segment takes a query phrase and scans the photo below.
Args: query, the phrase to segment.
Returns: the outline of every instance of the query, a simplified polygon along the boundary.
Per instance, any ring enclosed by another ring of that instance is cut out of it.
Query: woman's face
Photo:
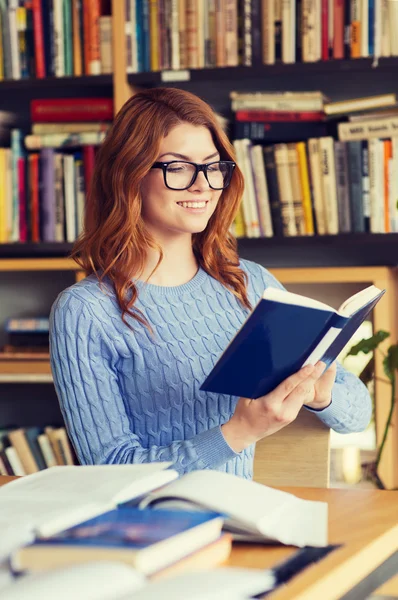
[[[189,235],[203,231],[215,210],[222,191],[210,188],[203,172],[199,172],[195,181],[188,189],[175,191],[166,187],[162,169],[154,168],[149,171],[142,184],[142,217],[148,229],[155,238],[161,240],[182,235]],[[215,146],[210,132],[206,127],[193,125],[186,123],[181,123],[173,128],[166,137],[162,140],[156,162],[187,161],[202,164],[220,160],[220,156]],[[189,176],[183,165],[176,165],[174,171],[166,174],[168,184],[177,187]]]

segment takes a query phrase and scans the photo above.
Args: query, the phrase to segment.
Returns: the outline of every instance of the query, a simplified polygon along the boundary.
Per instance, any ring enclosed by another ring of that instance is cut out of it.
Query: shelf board
[[[52,383],[53,381],[52,375],[43,373],[42,374],[20,373],[16,374],[12,373],[0,373],[0,383],[14,383],[18,384],[23,383]]]
[[[190,69],[178,71],[149,72],[128,74],[128,82],[132,85],[157,85],[169,83],[203,82],[207,81],[238,80],[260,77],[267,77],[289,75],[331,73],[352,72],[370,73],[379,70],[395,71],[398,66],[398,57],[379,58],[378,66],[374,66],[373,58],[366,58],[343,60],[332,60],[309,63],[299,62],[287,64],[281,62],[271,65],[262,65],[247,67],[242,66],[232,67],[224,67],[197,69]]]
[[[0,81],[0,89],[3,93],[4,90],[12,90],[37,89],[38,91],[46,89],[63,88],[74,88],[102,86],[113,86],[113,78],[112,73],[108,75],[88,75],[77,77],[48,77],[40,79],[36,78],[26,78],[17,80],[7,79]]]
[[[64,258],[69,256],[73,246],[71,243],[48,242],[36,243],[22,243],[16,242],[14,243],[6,243],[0,244],[0,259],[6,259],[10,258],[14,259],[19,258]]]
[[[240,257],[259,262],[268,268],[315,268],[338,267],[374,267],[379,266],[394,267],[398,265],[398,233],[383,234],[351,233],[331,236],[283,237],[238,239],[238,249]]]

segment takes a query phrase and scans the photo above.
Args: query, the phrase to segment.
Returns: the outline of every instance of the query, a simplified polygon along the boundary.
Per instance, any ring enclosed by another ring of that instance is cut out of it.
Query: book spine
[[[351,209],[352,229],[353,232],[365,232],[364,220],[364,216],[362,196],[362,174],[361,155],[362,151],[361,142],[348,142],[347,145],[349,172]]]
[[[283,225],[281,213],[281,204],[280,202],[276,167],[274,146],[267,146],[263,148],[267,185],[269,194],[271,215],[273,231],[275,236],[282,237],[283,235]]]
[[[370,232],[370,193],[369,170],[369,150],[367,141],[363,141],[361,144],[361,155],[362,177],[362,202],[363,206],[364,226],[366,232]]]
[[[312,137],[321,137],[327,135],[327,128],[325,123],[321,122],[297,122],[293,123],[271,122],[261,122],[257,121],[243,122],[236,121],[234,125],[234,134],[237,139],[247,138],[253,140],[262,140],[272,142],[299,141],[309,135]]]
[[[336,180],[338,203],[338,211],[339,231],[342,233],[349,233],[351,230],[351,214],[349,188],[348,167],[348,161],[346,143],[337,141],[334,146],[335,152],[336,176]]]
[[[333,59],[344,59],[344,0],[335,0],[334,9],[334,27],[333,50]]]
[[[380,138],[390,138],[396,136],[398,132],[398,116],[385,119],[379,119],[371,121],[350,123],[338,123],[338,136],[341,141],[356,141],[365,139]]]
[[[264,122],[272,121],[273,122],[310,122],[314,121],[318,122],[324,120],[324,112],[296,112],[292,111],[288,112],[284,111],[249,110],[238,110],[235,114],[235,121],[249,122],[253,121]]]
[[[45,148],[40,151],[41,175],[41,212],[40,216],[41,230],[41,237],[42,241],[55,241],[55,175],[54,154],[54,150],[50,148]]]
[[[61,242],[65,241],[64,228],[65,230],[65,209],[64,186],[64,179],[63,166],[62,162],[63,158],[62,154],[56,153],[54,158],[55,162],[55,242]]]
[[[76,98],[72,100],[68,99],[34,100],[31,101],[31,121],[39,123],[50,122],[106,121],[113,121],[113,100],[106,98]]]
[[[275,147],[275,156],[279,194],[281,206],[281,211],[283,226],[283,232],[285,236],[296,236],[297,232],[293,201],[294,202],[292,186],[289,170],[289,164],[288,149],[286,144],[277,144]]]
[[[73,72],[74,76],[81,76],[83,73],[83,42],[81,34],[82,24],[82,7],[81,0],[72,0],[72,21],[73,55]]]
[[[305,235],[314,235],[314,226],[312,210],[312,205],[311,190],[309,178],[308,162],[307,157],[305,142],[300,142],[296,145],[299,164],[300,178],[304,218],[305,228]]]
[[[251,0],[251,34],[252,62],[253,66],[262,64],[262,38],[261,19],[262,17],[261,0]]]
[[[318,235],[326,235],[326,216],[324,207],[323,196],[322,175],[321,166],[320,147],[318,139],[308,139],[308,150],[310,166],[311,178],[313,193],[316,226]]]
[[[288,154],[289,173],[293,197],[293,204],[296,228],[297,235],[305,235],[306,233],[305,220],[303,206],[302,187],[301,189],[299,166],[298,156],[296,144],[292,143],[287,144]]]
[[[264,64],[275,64],[275,26],[274,1],[262,2],[262,55]]]

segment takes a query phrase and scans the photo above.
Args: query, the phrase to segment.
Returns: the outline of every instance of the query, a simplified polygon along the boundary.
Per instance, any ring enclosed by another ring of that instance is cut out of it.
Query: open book
[[[178,472],[168,468],[171,462],[159,462],[150,464],[130,465],[57,466],[18,479],[0,488],[0,559],[8,554],[22,543],[28,543],[35,537],[43,537],[52,535],[67,528],[108,511],[127,501],[141,496],[169,482],[178,477]]]
[[[327,367],[334,361],[358,328],[385,292],[374,286],[369,286],[348,299],[336,310],[324,303],[296,294],[270,287],[265,290],[262,297],[222,354],[201,386],[201,390],[244,397],[254,399],[267,394],[288,377],[307,364],[314,364],[321,360],[325,362]]]
[[[280,542],[287,545],[324,547],[327,543],[328,533],[328,507],[326,503],[301,499],[292,494],[271,488],[258,483],[225,473],[209,470],[197,470],[189,473],[157,490],[150,493],[140,502],[140,507],[176,508],[190,510],[210,510],[224,515],[224,530],[232,533],[234,539],[238,541],[261,542]]]
[[[73,598],[88,600],[152,600],[156,598],[164,600],[235,600],[245,600],[269,591],[275,587],[275,577],[271,570],[262,570],[239,568],[221,568],[181,574],[161,581],[151,582],[132,568],[120,562],[112,561],[95,561],[88,563],[50,570],[43,573],[22,576],[2,590],[1,600],[43,600],[49,598],[60,600],[69,600]]]

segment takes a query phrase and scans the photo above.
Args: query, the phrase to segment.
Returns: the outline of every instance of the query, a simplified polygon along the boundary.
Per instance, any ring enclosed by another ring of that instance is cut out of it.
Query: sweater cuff
[[[339,395],[334,388],[332,391],[332,399],[330,404],[326,407],[322,409],[315,409],[305,405],[306,409],[311,412],[317,413],[319,417],[325,424],[329,424],[329,422],[333,422],[337,420],[341,419],[341,415],[344,414],[344,410],[346,407],[345,401],[341,399],[340,395]]]
[[[200,433],[195,439],[195,447],[199,458],[205,462],[207,467],[213,469],[221,466],[238,455],[229,445],[226,441],[221,430],[221,425]]]

